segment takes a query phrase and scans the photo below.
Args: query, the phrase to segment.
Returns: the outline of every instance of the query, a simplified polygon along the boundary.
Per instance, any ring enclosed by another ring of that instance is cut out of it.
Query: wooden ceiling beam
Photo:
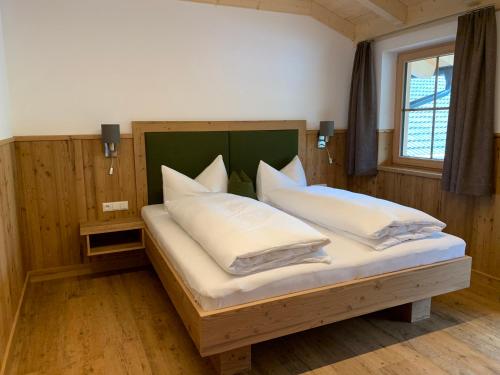
[[[408,6],[408,13],[406,23],[398,26],[387,22],[383,19],[378,17],[356,24],[356,41],[372,39],[422,25],[454,16],[479,8],[489,5],[495,6],[497,10],[500,9],[500,0],[480,0],[468,1],[446,0],[425,0],[420,3]]]
[[[356,39],[355,38],[355,25],[347,20],[341,17],[320,4],[313,0],[311,6],[311,17],[324,24],[347,37],[352,40]]]
[[[355,40],[355,25],[347,20],[312,0],[183,0],[194,2],[218,5],[246,8],[260,10],[294,14],[308,15],[352,40]]]
[[[347,19],[340,16],[323,5],[321,0],[183,0],[187,1],[260,10],[294,14],[307,15],[324,24],[355,42],[369,39],[373,39],[440,20],[446,19],[468,11],[489,5],[493,5],[500,10],[500,0],[425,0],[407,5],[398,0],[354,0],[372,10],[372,12],[357,17]]]
[[[408,12],[408,6],[398,0],[355,0],[378,15],[384,19],[396,25],[401,25],[405,23],[407,18]]]

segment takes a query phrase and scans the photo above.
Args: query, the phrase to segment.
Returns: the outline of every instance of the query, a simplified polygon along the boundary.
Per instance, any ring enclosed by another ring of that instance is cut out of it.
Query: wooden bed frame
[[[219,374],[234,374],[248,371],[251,366],[251,345],[260,342],[373,312],[397,306],[405,320],[412,322],[430,317],[431,297],[470,287],[471,258],[467,256],[451,260],[312,289],[211,311],[204,310],[198,305],[189,289],[184,283],[146,227],[146,252],[199,352],[202,357],[210,357]],[[147,204],[144,132],[151,131],[197,131],[237,129],[247,130],[276,129],[299,129],[299,149],[304,159],[305,121],[288,122],[194,123],[165,122],[155,123],[133,123],[139,208]]]

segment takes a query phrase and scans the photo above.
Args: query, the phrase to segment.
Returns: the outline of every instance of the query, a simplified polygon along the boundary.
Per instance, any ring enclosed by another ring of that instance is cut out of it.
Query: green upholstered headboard
[[[305,121],[269,121],[267,122],[216,122],[204,123],[165,122],[149,123],[133,122],[135,159],[136,163],[136,185],[138,192],[138,206],[163,202],[161,165],[166,165],[192,178],[196,177],[217,155],[222,154],[228,173],[234,170],[244,170],[254,182],[259,161],[263,160],[278,169],[283,168],[295,155],[304,156]]]
[[[298,143],[298,130],[294,129],[292,130],[266,130],[244,131],[233,131],[229,132],[229,157],[228,162],[230,171],[236,170],[237,171],[242,170],[255,182],[256,175],[259,162],[261,160],[278,169],[282,168],[292,160],[294,156],[298,155],[299,146]]]
[[[229,132],[149,132],[145,134],[146,146],[147,179],[148,185],[148,204],[163,203],[162,180],[161,165],[165,165],[190,177],[194,178],[201,173],[216,156],[222,155],[227,167],[227,161],[229,158]]]

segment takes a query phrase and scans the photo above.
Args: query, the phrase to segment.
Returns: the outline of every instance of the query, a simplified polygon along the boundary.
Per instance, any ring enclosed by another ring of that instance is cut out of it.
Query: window
[[[445,151],[447,127],[451,92],[454,52],[454,44],[449,44],[403,53],[398,56],[396,111],[395,118],[394,163],[431,168],[442,168]]]

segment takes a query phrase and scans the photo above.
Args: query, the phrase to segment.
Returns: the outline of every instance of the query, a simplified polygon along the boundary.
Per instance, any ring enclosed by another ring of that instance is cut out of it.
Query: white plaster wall
[[[310,128],[317,128],[319,120],[334,119],[338,127],[346,127],[350,80],[355,46],[351,41],[309,17],[217,6],[172,0],[0,0],[3,11],[13,130],[15,135],[99,133],[101,123],[116,122],[122,124],[122,132],[130,132],[130,122],[134,120],[227,120],[306,119]]]
[[[4,39],[2,29],[2,16],[0,12],[0,140],[10,138],[12,134],[9,118],[9,101],[8,82],[7,77],[5,60]]]

